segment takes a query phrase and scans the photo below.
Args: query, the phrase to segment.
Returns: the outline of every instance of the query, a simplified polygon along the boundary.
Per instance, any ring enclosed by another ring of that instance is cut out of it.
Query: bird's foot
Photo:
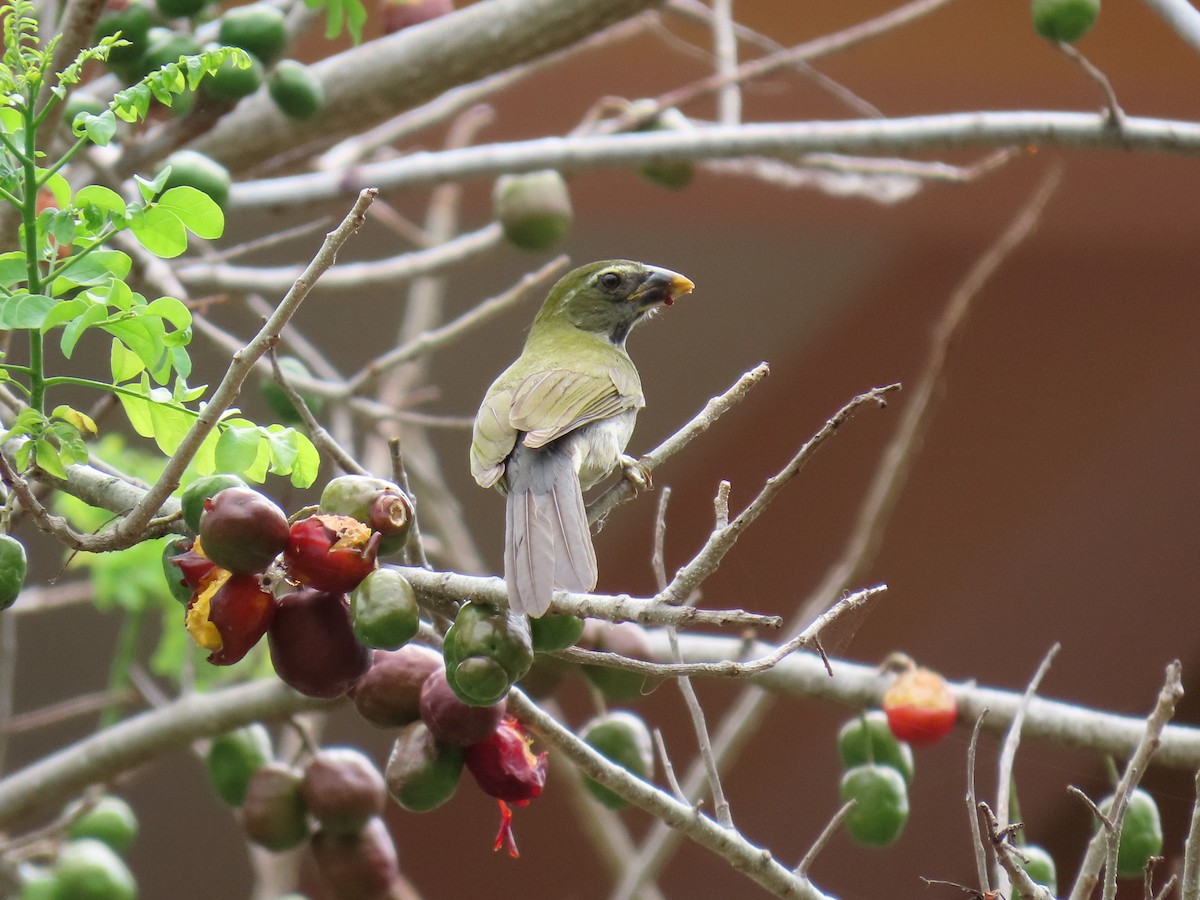
[[[633,484],[636,490],[653,490],[652,475],[651,470],[638,459],[628,455],[622,454],[619,460],[623,477]]]

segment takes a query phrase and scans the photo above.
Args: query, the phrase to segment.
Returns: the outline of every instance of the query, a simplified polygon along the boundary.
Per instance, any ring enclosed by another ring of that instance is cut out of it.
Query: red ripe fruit
[[[201,545],[197,542],[192,542],[189,549],[168,557],[168,562],[179,570],[181,582],[194,592],[199,587],[201,580],[215,568],[215,564],[203,554]]]
[[[201,515],[199,532],[204,552],[215,564],[238,574],[254,574],[263,571],[287,545],[289,534],[288,523],[281,509],[261,493],[247,487],[228,487],[204,502],[204,511]]]
[[[335,900],[386,900],[393,896],[391,889],[399,875],[397,854],[391,835],[380,817],[372,817],[362,830],[354,833],[330,832],[324,829],[318,831],[311,839],[311,848],[316,866]]]
[[[427,677],[421,691],[419,704],[420,716],[436,739],[447,744],[468,747],[489,737],[501,723],[506,709],[506,700],[502,699],[491,706],[472,706],[465,703],[454,693],[447,680],[444,668],[440,668]]]
[[[371,651],[356,641],[352,631],[347,598],[343,595],[322,592],[312,588],[300,588],[280,598],[268,635],[271,659],[277,674],[286,684],[305,695],[331,699],[345,694],[371,666]]]
[[[210,565],[210,571],[200,582],[187,608],[185,627],[197,645],[212,651],[206,660],[213,665],[231,665],[241,660],[267,631],[274,618],[276,603],[272,593],[265,589],[258,575],[237,575]]]
[[[343,593],[353,590],[376,566],[380,535],[354,518],[338,515],[315,515],[292,524],[283,558],[290,578],[295,581],[330,593]]]
[[[514,717],[506,717],[488,737],[464,750],[464,762],[484,792],[502,801],[524,804],[540,795],[546,780],[548,763],[546,751],[536,755],[530,749],[531,740],[519,722]]]
[[[381,728],[398,728],[420,719],[419,700],[423,684],[430,674],[443,668],[442,655],[431,649],[413,643],[394,651],[375,650],[371,668],[353,687],[353,701],[358,712],[368,723]]]
[[[886,692],[881,705],[887,716],[889,728],[894,736],[915,746],[930,745],[942,739],[954,726],[957,716],[956,702],[947,682],[940,674],[926,668],[913,668],[900,674]]]

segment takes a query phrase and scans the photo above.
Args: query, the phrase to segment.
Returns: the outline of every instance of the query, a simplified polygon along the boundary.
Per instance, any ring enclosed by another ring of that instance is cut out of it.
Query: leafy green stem
[[[38,195],[36,164],[36,128],[33,112],[33,97],[29,96],[23,112],[25,123],[25,151],[22,158],[23,178],[25,188],[22,206],[28,287],[30,294],[39,294],[41,290],[36,220]],[[40,413],[44,413],[45,398],[43,333],[38,329],[31,329],[29,333],[30,355],[29,365],[30,391],[30,405]]]

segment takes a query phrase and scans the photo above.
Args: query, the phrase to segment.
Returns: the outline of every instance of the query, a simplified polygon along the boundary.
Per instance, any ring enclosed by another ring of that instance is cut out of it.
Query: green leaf
[[[171,297],[161,297],[147,304],[146,312],[160,317],[171,323],[177,331],[185,331],[191,328],[192,316],[189,309],[178,299]]]
[[[111,142],[116,130],[116,116],[111,110],[104,110],[98,115],[85,112],[77,113],[71,128],[77,137],[86,134],[93,143],[99,146],[105,146]]]
[[[131,258],[126,254],[117,250],[98,249],[65,266],[54,282],[52,289],[56,294],[64,293],[74,287],[86,287],[107,285],[114,280],[123,280],[131,271]]]
[[[71,192],[70,185],[62,174],[56,172],[47,178],[42,188],[50,191],[54,198],[56,205],[61,209],[66,210],[71,204]],[[47,170],[38,169],[38,179],[44,178]]]
[[[155,196],[161,192],[171,172],[171,168],[168,164],[155,177],[153,181],[149,181],[135,174],[134,178],[144,202],[149,203]]]
[[[69,300],[59,301],[53,309],[47,314],[40,327],[43,334],[70,321],[85,311],[89,305],[89,301],[84,296]],[[100,306],[102,312],[106,312],[103,306]]]
[[[24,253],[20,251],[15,251],[7,253],[0,254],[0,287],[9,288],[19,283],[25,282],[28,274],[28,270]]]
[[[35,441],[37,465],[50,475],[62,479],[66,479],[66,471],[57,449],[49,440],[43,438]]]
[[[142,209],[135,210],[129,220],[130,228],[137,240],[151,253],[162,258],[174,258],[183,253],[187,246],[186,230],[181,220],[170,211],[157,206],[153,206]]]
[[[77,343],[85,331],[107,317],[107,309],[99,304],[92,304],[85,309],[82,314],[71,320],[65,329],[60,342],[60,346],[64,356],[70,360]]]
[[[116,394],[121,404],[131,425],[140,436],[150,438],[154,437],[154,425],[150,411],[151,404],[146,397],[144,392],[148,392],[148,376],[142,373],[142,386],[143,390],[139,390],[139,385],[135,384],[124,385],[125,390]]]
[[[46,432],[53,437],[59,446],[59,460],[65,464],[77,464],[86,463],[88,459],[88,450],[79,431],[72,425],[64,421],[52,422]]]
[[[173,455],[195,420],[195,416],[190,412],[169,401],[169,392],[161,388],[157,388],[151,393],[150,414],[154,430],[153,436],[156,444],[167,455]]]
[[[126,204],[123,198],[116,192],[106,187],[99,185],[90,185],[81,189],[75,196],[74,205],[78,208],[93,207],[113,213],[115,217],[124,218],[126,214]]]
[[[291,481],[293,485],[301,489],[310,487],[317,480],[320,466],[320,455],[315,446],[308,437],[298,432],[294,432],[293,440],[297,449],[297,457],[291,472]]]
[[[127,347],[121,340],[113,338],[110,356],[110,365],[114,383],[119,383],[136,377],[145,369],[145,365],[138,356]]]
[[[248,427],[244,426],[229,427],[224,429],[217,444],[215,454],[215,464],[219,470],[239,474],[244,472],[253,466],[259,453],[260,433],[255,425],[248,423]]]
[[[294,430],[280,425],[271,425],[264,428],[264,436],[267,442],[270,456],[270,471],[275,474],[285,475],[291,472],[300,451],[293,439]],[[291,436],[286,432],[292,432]]]
[[[343,23],[345,23],[355,44],[361,43],[363,26],[367,18],[367,12],[360,0],[305,0],[306,5],[312,9],[325,8],[327,17],[326,37],[330,39],[337,37],[342,31]]]
[[[58,301],[44,295],[19,292],[7,297],[0,298],[0,329],[39,328],[46,316]]]
[[[158,200],[156,204],[159,208],[173,212],[188,230],[204,239],[217,239],[223,234],[224,218],[221,209],[208,195],[196,188],[184,185],[180,185],[167,190]]]

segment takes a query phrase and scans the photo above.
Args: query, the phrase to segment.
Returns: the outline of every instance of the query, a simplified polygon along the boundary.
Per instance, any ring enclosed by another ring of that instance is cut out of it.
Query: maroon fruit
[[[355,518],[339,515],[314,515],[295,523],[291,528],[284,553],[284,561],[289,576],[292,580],[327,592],[342,593],[352,590],[375,568],[380,536]]]
[[[204,554],[217,565],[238,574],[253,574],[263,571],[287,545],[289,533],[288,523],[281,509],[261,493],[246,487],[228,487],[205,501],[199,529]]]
[[[306,808],[301,788],[302,776],[298,770],[280,763],[269,763],[254,773],[248,782],[242,810],[242,822],[248,838],[256,844],[277,852],[295,847],[309,836],[309,827]]]
[[[351,748],[329,748],[318,752],[305,767],[302,790],[309,812],[317,818],[323,831],[329,833],[355,833],[361,830],[372,817],[382,814],[386,798],[386,789],[382,775],[371,760],[358,750]]]
[[[343,695],[371,666],[371,651],[357,642],[352,631],[347,600],[344,595],[326,593],[305,586],[280,598],[268,635],[271,659],[279,678],[296,690],[306,695],[331,699]]]
[[[420,696],[420,716],[438,741],[458,746],[467,747],[488,737],[502,721],[506,707],[506,699],[489,706],[471,706],[460,700],[448,683],[444,669],[440,668],[425,680]]]
[[[375,650],[371,668],[353,687],[353,701],[359,714],[372,725],[383,728],[401,727],[420,719],[419,702],[422,687],[428,675],[443,668],[442,656],[431,648],[410,644],[395,651]]]
[[[399,875],[398,861],[394,843],[382,819],[373,816],[360,831],[350,833],[336,832],[321,829],[312,838],[311,847],[316,866],[336,900],[387,900],[391,895],[389,890]]]
[[[215,568],[215,564],[203,553],[199,542],[187,539],[172,541],[168,546],[173,552],[164,556],[164,561],[177,570],[175,577],[179,579],[180,583],[193,592],[199,587],[201,580]]]
[[[274,597],[264,586],[259,575],[235,575],[224,569],[213,567],[200,583],[187,607],[185,626],[192,639],[200,646],[211,651],[206,661],[215,665],[231,665],[241,660],[267,631],[273,620],[276,604]]]
[[[530,748],[531,740],[517,719],[507,716],[488,737],[464,750],[464,762],[484,792],[502,801],[524,803],[539,796],[545,783],[548,763],[546,751],[535,755]]]

